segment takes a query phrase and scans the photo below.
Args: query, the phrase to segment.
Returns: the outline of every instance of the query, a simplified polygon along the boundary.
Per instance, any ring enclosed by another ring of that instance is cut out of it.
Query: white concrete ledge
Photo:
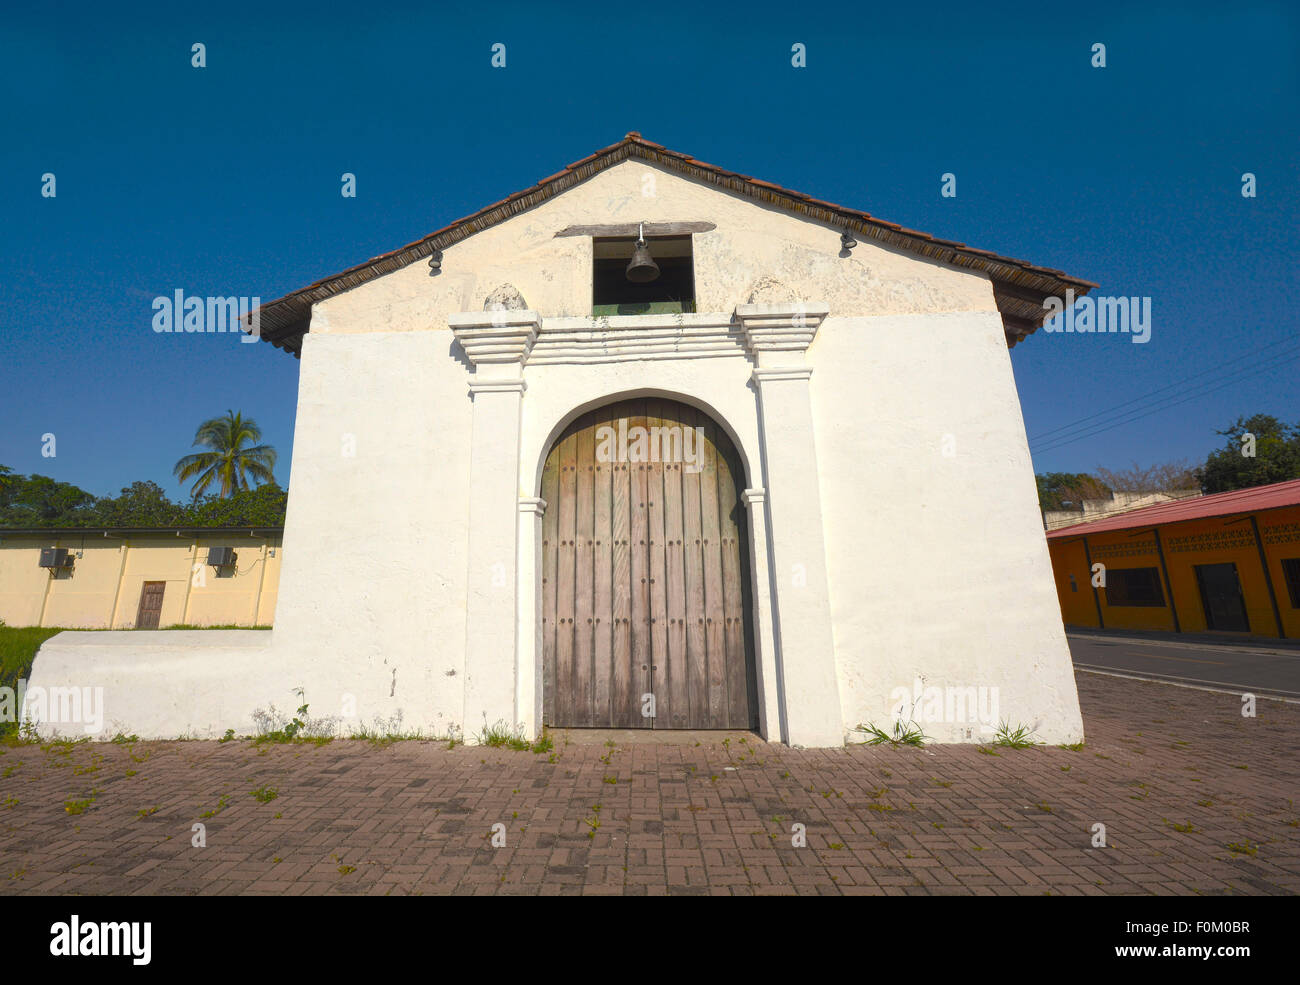
[[[44,713],[34,712],[40,733],[107,740],[120,731],[144,739],[219,738],[231,727],[239,734],[255,733],[254,709],[294,710],[293,688],[304,684],[269,660],[272,632],[264,630],[62,632],[44,643],[36,655],[26,690],[29,709],[38,694],[47,701]],[[74,688],[82,705],[78,721],[68,721],[69,702],[59,714],[50,695],[70,696]]]

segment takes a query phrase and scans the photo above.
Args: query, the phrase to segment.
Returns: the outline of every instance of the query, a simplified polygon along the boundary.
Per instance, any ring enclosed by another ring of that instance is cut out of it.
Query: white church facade
[[[300,687],[312,716],[333,719],[342,735],[363,725],[473,738],[494,725],[532,736],[545,727],[753,729],[769,740],[804,746],[840,746],[864,724],[890,725],[901,693],[995,694],[996,715],[1050,743],[1080,741],[1082,725],[1008,350],[1042,324],[1044,299],[1094,286],[1063,273],[945,241],[710,165],[632,135],[416,243],[304,288],[262,308],[261,338],[302,359],[284,555],[273,631],[63,633],[45,644],[35,662],[31,686],[103,686],[106,728],[155,737],[252,732],[258,709],[296,707]],[[950,712],[921,722],[932,742],[986,740],[990,724]]]

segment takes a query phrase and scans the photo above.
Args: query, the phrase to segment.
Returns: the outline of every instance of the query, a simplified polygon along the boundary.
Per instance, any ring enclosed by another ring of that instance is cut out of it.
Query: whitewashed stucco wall
[[[38,657],[32,684],[81,677],[141,681],[156,667],[180,695],[189,676],[198,681],[191,715],[156,714],[144,685],[110,696],[119,720],[141,735],[166,735],[182,717],[198,735],[248,729],[253,706],[291,706],[286,682],[304,686],[314,716],[336,716],[439,734],[481,727],[466,693],[466,607],[487,604],[469,582],[485,560],[470,557],[474,410],[468,387],[473,367],[448,326],[458,313],[480,311],[488,293],[511,283],[541,319],[540,337],[520,369],[518,498],[537,497],[541,464],[550,441],[569,420],[587,408],[640,392],[675,396],[712,412],[735,440],[754,490],[769,485],[753,360],[738,334],[725,350],[673,358],[541,358],[549,333],[578,325],[602,332],[608,323],[590,322],[591,240],[553,235],[568,224],[707,219],[718,227],[693,239],[698,314],[681,323],[727,327],[737,306],[753,300],[823,303],[830,311],[806,355],[819,504],[782,504],[790,523],[813,522],[824,544],[825,597],[804,613],[815,619],[828,614],[838,695],[810,683],[807,697],[797,666],[783,669],[782,697],[816,713],[818,743],[833,744],[857,723],[888,721],[892,689],[913,685],[998,687],[1000,712],[1051,741],[1078,739],[1082,732],[1008,353],[988,278],[864,242],[842,259],[838,231],[630,160],[526,213],[446,249],[440,276],[418,262],[316,305],[304,345],[279,605],[269,648],[237,664],[242,679],[218,702],[203,646],[226,646],[217,633],[161,659],[133,655],[130,645],[95,652],[95,666],[68,655],[80,642],[56,638],[57,661]],[[515,681],[517,722],[536,728],[536,681]],[[761,672],[771,684],[774,645],[759,631]],[[926,728],[931,737],[952,741],[984,738],[942,725]],[[775,589],[788,570],[770,572]]]
[[[459,692],[464,660],[464,585],[466,566],[470,402],[465,387],[466,369],[453,351],[450,331],[379,333],[347,337],[311,332],[303,349],[286,540],[305,545],[301,559],[287,553],[273,635],[276,653],[310,671],[313,708],[339,715],[344,693],[354,695],[361,720],[402,718],[403,724],[443,734],[462,719]]]
[[[503,283],[514,284],[530,306],[547,318],[591,314],[591,239],[554,236],[568,225],[621,222],[708,220],[718,228],[693,236],[697,311],[728,312],[747,301],[756,281],[775,278],[810,300],[825,302],[837,315],[996,310],[988,279],[975,272],[951,268],[864,241],[846,258],[840,258],[840,234],[831,228],[675,174],[642,161],[630,160],[595,175],[589,181],[524,213],[445,249],[441,274],[432,278],[426,264],[420,261],[316,305],[310,333],[422,332],[445,325],[450,313],[482,310],[487,294]]]
[[[918,678],[924,688],[996,688],[999,716],[1038,729],[1037,739],[1054,742],[1077,741],[1082,731],[1072,670],[1058,610],[1045,539],[1038,521],[1036,489],[1001,320],[995,314],[964,314],[827,319],[809,352],[825,519],[836,654],[845,726],[890,720],[890,695],[899,687],[915,695]],[[987,738],[977,727],[968,738],[961,722],[921,722],[927,734],[940,742]]]

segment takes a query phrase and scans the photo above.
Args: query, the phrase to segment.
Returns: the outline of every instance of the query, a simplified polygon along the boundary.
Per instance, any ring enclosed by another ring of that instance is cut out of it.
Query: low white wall
[[[292,714],[298,703],[292,689],[300,683],[288,669],[269,661],[272,631],[254,630],[167,631],[62,632],[48,640],[41,647],[28,682],[27,695],[30,703],[38,688],[48,693],[53,689],[90,689],[102,713],[102,729],[91,734],[84,722],[50,721],[48,715],[38,724],[42,733],[109,739],[119,732],[139,735],[141,739],[186,737],[217,738],[233,727],[239,735],[255,732],[254,710],[274,707]]]

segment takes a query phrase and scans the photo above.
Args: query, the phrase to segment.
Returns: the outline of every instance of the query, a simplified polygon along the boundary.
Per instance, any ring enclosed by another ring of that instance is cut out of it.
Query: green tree
[[[121,490],[119,497],[102,497],[96,501],[94,508],[97,525],[108,527],[158,527],[187,524],[187,511],[184,507],[168,499],[164,489],[153,481],[138,481]]]
[[[272,446],[260,444],[261,431],[254,421],[228,410],[227,415],[205,421],[199,426],[193,445],[208,450],[184,456],[175,464],[174,473],[181,483],[194,479],[191,495],[195,502],[215,484],[219,486],[219,496],[224,499],[242,490],[252,489],[255,483],[274,481],[273,470],[276,463],[276,452]]]
[[[1209,454],[1204,465],[1195,472],[1203,492],[1208,494],[1258,486],[1300,478],[1300,424],[1288,425],[1272,415],[1256,414],[1245,418],[1240,417],[1227,428],[1216,433],[1227,437],[1226,446]],[[1253,450],[1250,441],[1243,440],[1253,436]]]
[[[1036,474],[1036,479],[1041,511],[1055,511],[1071,509],[1079,509],[1082,500],[1108,497],[1112,491],[1096,477],[1086,473],[1051,473]]]
[[[40,475],[22,475],[9,472],[4,477],[3,488],[0,488],[0,524],[9,527],[62,527],[82,525],[94,522],[92,507],[95,499],[93,495],[71,484]]]
[[[254,489],[240,491],[228,497],[210,496],[188,508],[187,513],[187,525],[199,527],[254,527],[283,526],[287,502],[287,493],[272,480]]]
[[[82,527],[138,528],[183,526],[206,527],[276,527],[284,525],[288,494],[273,479],[253,489],[242,489],[224,498],[214,493],[186,505],[169,500],[164,489],[153,481],[136,481],[115,497],[96,497],[75,486],[41,476],[24,476],[0,465],[0,528],[57,528]]]

